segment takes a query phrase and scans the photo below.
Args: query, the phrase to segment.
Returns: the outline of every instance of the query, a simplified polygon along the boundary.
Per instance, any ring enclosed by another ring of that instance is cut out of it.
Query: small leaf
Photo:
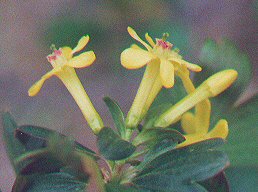
[[[170,140],[177,144],[183,142],[185,139],[183,135],[177,131],[172,129],[158,128],[150,128],[148,129],[143,131],[139,134],[137,135],[133,141],[133,144],[137,146],[141,144],[145,144],[151,146],[155,145],[161,141],[167,139],[165,140]]]
[[[9,158],[13,166],[16,173],[18,172],[17,168],[14,166],[14,162],[15,158],[16,158],[25,152],[25,148],[20,141],[15,138],[15,131],[18,126],[17,125],[12,116],[7,112],[2,115],[3,129],[4,127],[3,136],[4,140],[6,145]]]
[[[106,97],[105,96],[104,101],[108,107],[114,121],[114,123],[116,127],[119,132],[120,135],[123,139],[125,136],[126,128],[124,120],[125,120],[124,115],[119,105],[113,100],[108,97]]]
[[[129,156],[135,151],[136,147],[130,143],[122,139],[110,128],[104,127],[99,133],[97,137],[97,142],[99,149],[100,153],[107,159],[110,160],[119,160],[127,158]]]

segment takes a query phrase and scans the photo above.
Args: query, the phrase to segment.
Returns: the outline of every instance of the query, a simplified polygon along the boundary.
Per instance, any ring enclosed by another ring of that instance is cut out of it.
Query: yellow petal
[[[185,139],[185,141],[177,146],[177,148],[182,147],[195,143],[199,142],[205,139],[204,136],[205,135],[199,134],[190,134],[188,135],[184,135]]]
[[[128,48],[121,53],[121,57],[120,58],[122,66],[123,66],[128,69],[137,69],[142,67],[155,58],[154,55],[153,55],[147,51],[146,51],[142,49]]]
[[[67,64],[68,66],[76,68],[83,68],[89,66],[95,61],[96,57],[93,51],[90,51],[82,53],[81,54],[72,58]]]
[[[155,46],[155,42],[153,40],[149,35],[150,34],[146,33],[145,36],[146,39],[153,48]]]
[[[160,74],[163,86],[167,88],[169,88],[173,87],[174,83],[174,67],[172,63],[167,60],[163,59],[161,59],[160,70]]]
[[[130,33],[130,36],[142,44],[147,50],[151,50],[152,48],[138,36],[136,32],[130,27],[127,28],[129,35]]]
[[[52,76],[56,74],[59,70],[57,69],[53,69],[41,77],[41,79],[32,85],[30,89],[28,90],[28,94],[29,96],[33,96],[37,95],[44,83],[44,82]]]
[[[195,64],[190,63],[182,59],[176,58],[172,57],[174,58],[170,58],[169,60],[174,61],[186,66],[189,70],[196,72],[200,72],[202,69],[201,67]]]
[[[63,47],[61,48],[62,54],[67,60],[70,60],[72,58],[73,52],[72,54],[72,49],[69,47]]]
[[[225,139],[227,137],[228,133],[228,124],[226,120],[222,119],[215,125],[215,127],[206,135],[210,138],[221,138]]]
[[[77,45],[72,51],[73,54],[77,52],[82,50],[87,44],[89,41],[89,36],[87,35],[88,36],[83,36],[79,41]]]
[[[142,49],[142,48],[135,44],[133,44],[132,43],[131,48],[138,49]]]
[[[181,126],[183,130],[186,134],[191,134],[196,133],[196,128],[194,115],[190,112],[186,112],[188,113],[183,114],[181,120]]]

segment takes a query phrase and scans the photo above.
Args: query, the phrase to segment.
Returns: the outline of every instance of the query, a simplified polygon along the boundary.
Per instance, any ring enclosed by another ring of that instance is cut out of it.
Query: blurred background
[[[105,95],[117,100],[126,114],[129,109],[135,95],[142,76],[143,70],[128,71],[120,66],[120,53],[134,41],[127,33],[126,26],[132,26],[142,38],[146,31],[153,37],[161,37],[163,32],[170,33],[169,41],[181,50],[181,54],[186,60],[198,64],[200,51],[206,38],[212,38],[219,42],[222,38],[231,39],[243,52],[247,53],[253,65],[254,76],[251,84],[243,95],[242,99],[248,98],[257,92],[257,65],[258,61],[257,52],[258,40],[257,36],[258,32],[257,24],[258,18],[258,1],[244,0],[194,0],[172,1],[161,0],[157,1],[151,0],[147,1],[141,0],[136,1],[102,0],[91,1],[85,0],[27,0],[23,1],[13,0],[0,0],[0,111],[10,111],[20,125],[25,124],[31,124],[50,128],[75,138],[81,143],[93,149],[95,148],[95,139],[74,101],[60,81],[55,77],[47,80],[38,96],[31,98],[27,95],[28,88],[51,68],[45,57],[51,53],[50,45],[54,44],[58,47],[67,45],[73,47],[82,35],[89,34],[91,39],[86,50],[93,50],[98,58],[91,67],[81,70],[76,70],[92,101],[108,126],[112,125],[108,111],[102,99]],[[0,138],[0,188],[5,192],[9,192],[14,181],[14,174],[6,154],[2,138]],[[2,126],[0,131],[2,135]]]

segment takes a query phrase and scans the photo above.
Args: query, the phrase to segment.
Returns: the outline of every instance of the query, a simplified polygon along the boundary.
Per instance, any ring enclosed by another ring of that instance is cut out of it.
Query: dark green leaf
[[[197,183],[187,184],[188,183],[182,184],[180,180],[179,182],[177,179],[177,177],[172,177],[171,175],[161,174],[150,174],[146,176],[147,177],[137,179],[134,183],[138,186],[136,187],[140,187],[144,189],[148,189],[152,192],[169,192],[167,191],[174,192],[207,192],[207,190],[198,184]]]
[[[112,183],[107,183],[105,187],[106,187],[106,192],[143,192],[145,191],[141,190],[135,188],[122,185],[119,185],[121,184],[110,182]]]
[[[46,147],[47,139],[51,136],[55,134],[58,134],[64,138],[67,137],[53,130],[36,126],[28,125],[23,125],[25,126],[20,126],[16,129],[15,134],[16,138],[18,138],[21,143],[25,146],[26,150],[32,150],[39,149],[45,147]],[[76,147],[77,149],[89,154],[95,154],[93,151],[85,147],[77,142],[74,143],[76,143]]]
[[[120,135],[123,139],[125,136],[126,127],[124,121],[125,120],[124,115],[119,105],[114,101],[108,97],[106,97],[105,96],[104,101],[108,107],[114,121],[116,127],[119,132]]]
[[[138,167],[138,169],[142,169],[141,168],[146,166],[146,164],[147,164],[159,156],[171,150],[175,149],[177,143],[171,140],[166,139],[162,141],[161,141],[151,148],[149,149],[148,153],[144,156],[144,160]]]
[[[225,153],[218,151],[214,150],[215,146],[216,148],[224,142],[220,139],[212,139],[181,148],[176,149],[163,153],[157,157],[142,166],[136,167],[140,170],[134,179],[133,178],[133,183],[137,186],[145,188],[152,190],[169,191],[207,191],[202,187],[194,182],[201,181],[211,177],[222,171],[228,163],[228,159]]]
[[[14,165],[14,159],[16,158],[25,152],[25,148],[20,142],[20,141],[15,138],[15,131],[18,126],[17,125],[13,119],[13,117],[7,112],[2,115],[3,128],[4,128],[3,136],[6,146],[8,154],[10,160],[13,165],[15,172],[17,173],[18,170],[17,169]]]
[[[39,149],[41,150],[37,150],[26,152],[18,157],[17,159],[16,157],[14,164],[17,169],[18,173],[22,175],[29,175],[37,173],[46,173],[59,171],[60,169],[63,165],[58,161],[58,162],[53,158],[50,155],[46,149]]]
[[[256,163],[256,166],[243,166],[235,167],[233,166],[226,169],[226,174],[229,181],[230,189],[231,192],[257,192],[258,186],[258,167]]]
[[[203,186],[210,192],[229,192],[229,185],[224,172],[222,172],[217,175],[211,178],[200,183]]]
[[[27,182],[25,188],[24,186],[23,190],[19,190],[19,192],[63,192],[67,191],[72,192],[83,192],[85,191],[86,183],[82,182],[78,180],[74,177],[66,173],[60,173],[62,172],[58,173],[52,173],[40,175],[38,175],[35,177],[30,177]]]
[[[99,133],[97,137],[97,142],[99,149],[100,153],[107,159],[110,160],[119,160],[127,158],[129,156],[135,151],[136,147],[130,143],[122,139],[110,128],[104,127]]]
[[[137,145],[144,144],[151,146],[155,145],[161,141],[166,140],[168,140],[172,141],[177,144],[183,142],[185,139],[183,135],[177,131],[176,130],[161,128],[151,128],[141,132],[141,133],[137,135],[133,141],[133,144],[137,146]]]

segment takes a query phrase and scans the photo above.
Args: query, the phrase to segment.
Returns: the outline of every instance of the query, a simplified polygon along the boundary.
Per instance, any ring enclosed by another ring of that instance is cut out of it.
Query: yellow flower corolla
[[[195,64],[190,63],[184,60],[179,53],[178,49],[172,49],[173,45],[166,40],[168,34],[163,35],[162,39],[156,39],[156,44],[153,40],[146,32],[145,37],[148,43],[144,42],[131,27],[128,27],[128,32],[132,38],[141,43],[146,49],[143,49],[138,46],[134,44],[129,48],[124,50],[121,54],[121,63],[125,68],[130,69],[137,69],[147,65],[145,72],[136,96],[132,106],[127,116],[126,123],[127,127],[134,128],[143,118],[157,95],[162,87],[169,88],[173,87],[174,83],[174,77],[176,73],[180,68],[185,67],[190,70],[197,72],[201,71],[201,67]]]
[[[224,70],[212,76],[205,81],[204,81],[196,90],[189,77],[189,74],[185,71],[180,71],[178,75],[180,76],[187,91],[189,95],[187,96],[160,116],[156,122],[155,121],[155,126],[160,127],[165,127],[177,121],[181,118],[181,123],[183,131],[187,134],[185,136],[186,140],[181,144],[177,147],[182,147],[194,143],[207,139],[214,138],[221,138],[225,139],[228,134],[228,125],[227,121],[223,119],[219,120],[213,129],[209,131],[210,122],[211,106],[210,102],[208,98],[216,96],[222,92],[230,86],[236,79],[238,74],[235,70]],[[195,106],[195,113],[187,112],[190,109]]]
[[[210,132],[209,129],[210,125],[211,105],[209,99],[205,99],[199,103],[195,106],[195,111],[194,113],[188,112],[184,113],[181,118],[181,126],[184,132],[185,132],[185,136],[184,134],[186,140],[177,147],[181,147],[204,140],[214,138],[221,138],[225,139],[227,137],[228,133],[228,125],[227,121],[223,119],[219,120],[217,124],[215,126]],[[188,94],[189,94],[195,91],[195,88],[189,76],[189,72],[185,70],[181,71],[179,71],[178,74],[181,78],[183,82],[183,84]]]
[[[103,126],[102,120],[92,104],[79,79],[74,68],[83,68],[89,66],[95,61],[96,57],[93,51],[84,52],[76,56],[74,54],[82,50],[86,46],[89,41],[89,36],[83,36],[79,41],[76,47],[73,50],[69,47],[63,47],[58,49],[54,49],[52,54],[48,55],[47,58],[53,68],[51,71],[42,76],[40,80],[35,83],[28,91],[29,96],[33,96],[37,95],[43,85],[45,81],[54,75],[58,77],[64,84],[75,100],[82,112],[90,127],[93,129],[94,133],[98,133]]]
[[[180,66],[186,66],[189,70],[197,72],[201,71],[201,67],[195,64],[190,63],[182,59],[182,56],[178,54],[178,49],[172,49],[173,45],[170,42],[166,41],[167,34],[164,35],[162,39],[157,39],[155,44],[153,40],[146,32],[145,37],[149,44],[143,41],[131,27],[128,27],[128,32],[130,36],[142,44],[147,50],[143,49],[138,46],[134,44],[129,48],[123,51],[121,55],[121,63],[125,68],[130,69],[137,69],[150,64],[154,63],[159,66],[159,75],[161,79],[163,87],[170,88],[174,85],[174,75],[175,71],[177,71]]]
[[[236,80],[238,73],[234,70],[228,69],[230,70],[225,70],[217,73],[213,75],[210,77],[205,81],[195,90],[166,111],[162,114],[159,117],[155,122],[155,127],[166,127],[173,123],[174,123],[179,120],[182,115],[189,110],[199,103],[209,98],[217,96],[219,94],[225,90]]]

